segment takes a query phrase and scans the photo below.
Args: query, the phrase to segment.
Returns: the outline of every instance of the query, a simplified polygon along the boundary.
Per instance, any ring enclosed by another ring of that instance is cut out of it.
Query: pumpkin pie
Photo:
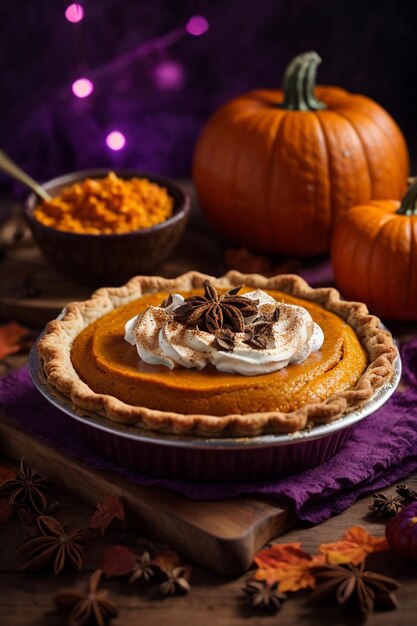
[[[267,433],[293,433],[315,424],[331,422],[368,401],[379,387],[390,381],[393,375],[393,363],[398,354],[390,333],[381,328],[379,319],[369,314],[365,304],[343,301],[333,288],[313,289],[297,275],[282,275],[267,279],[259,275],[244,275],[233,271],[218,279],[192,271],[174,279],[143,276],[133,278],[124,287],[99,289],[85,302],[68,304],[61,317],[49,323],[39,343],[39,353],[48,382],[71,400],[79,411],[95,414],[132,427],[172,434],[189,434],[205,436],[251,436]],[[160,330],[159,323],[169,344],[164,354],[154,340]],[[186,346],[178,343],[187,331],[194,342]],[[271,333],[276,334],[273,344],[281,346],[278,352],[269,349]]]

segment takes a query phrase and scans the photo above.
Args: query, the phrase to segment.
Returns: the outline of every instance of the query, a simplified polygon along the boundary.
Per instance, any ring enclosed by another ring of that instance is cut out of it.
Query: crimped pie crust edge
[[[292,433],[304,429],[308,423],[329,423],[367,402],[379,387],[390,381],[394,372],[393,363],[398,353],[390,333],[381,328],[379,318],[370,315],[365,304],[342,300],[338,291],[333,288],[312,288],[298,275],[279,275],[269,278],[256,274],[246,275],[236,271],[231,271],[219,278],[191,271],[172,279],[137,275],[122,287],[97,289],[88,301],[68,304],[60,318],[49,322],[38,345],[38,350],[48,383],[71,400],[78,411],[98,414],[120,424],[171,434],[211,436],[253,436],[270,433]],[[232,414],[220,417],[201,414],[178,414],[129,405],[109,395],[95,393],[79,377],[71,362],[71,350],[74,339],[86,326],[116,308],[141,297],[145,293],[164,291],[186,291],[201,287],[205,279],[210,279],[216,287],[229,288],[243,283],[249,287],[282,291],[300,298],[318,303],[326,309],[342,317],[355,331],[369,359],[369,364],[355,386],[345,391],[336,393],[324,401],[306,405],[295,411],[288,413],[276,411],[246,414]]]

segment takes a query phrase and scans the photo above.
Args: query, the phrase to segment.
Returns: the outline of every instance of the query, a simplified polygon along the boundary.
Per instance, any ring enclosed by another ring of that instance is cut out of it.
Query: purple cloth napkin
[[[300,519],[314,523],[318,523],[350,506],[360,495],[378,490],[404,478],[417,469],[417,340],[404,344],[401,348],[404,374],[401,388],[379,411],[359,423],[350,439],[336,456],[317,467],[293,476],[272,481],[244,484],[200,484],[174,480],[146,477],[116,465],[94,452],[76,435],[69,418],[50,405],[33,386],[27,368],[19,370],[0,380],[0,405],[14,421],[20,427],[96,469],[113,471],[133,482],[143,485],[153,485],[170,489],[196,500],[223,499],[244,494],[264,494],[275,498],[280,502],[293,504]]]

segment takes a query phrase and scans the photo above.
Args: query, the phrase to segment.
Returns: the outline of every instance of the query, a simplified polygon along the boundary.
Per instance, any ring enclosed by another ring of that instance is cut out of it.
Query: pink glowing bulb
[[[126,139],[123,133],[119,131],[115,130],[107,135],[105,140],[107,147],[114,151],[118,151],[123,149],[126,144]]]
[[[183,65],[175,61],[163,61],[154,68],[154,77],[156,85],[161,89],[167,90],[176,89],[182,86],[185,77]]]
[[[84,15],[84,10],[81,4],[75,3],[71,3],[65,11],[65,16],[68,21],[72,23],[78,23],[83,19]]]
[[[85,98],[89,96],[93,92],[94,88],[93,83],[89,79],[85,78],[79,78],[73,82],[72,86],[72,90],[74,95],[79,98]]]
[[[200,15],[195,15],[190,18],[185,27],[188,33],[194,36],[199,36],[205,33],[209,28],[209,24],[206,18]]]

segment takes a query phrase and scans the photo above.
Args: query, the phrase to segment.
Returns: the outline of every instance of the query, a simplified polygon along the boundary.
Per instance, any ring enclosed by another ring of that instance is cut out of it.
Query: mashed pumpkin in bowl
[[[186,192],[174,180],[138,170],[120,168],[110,172],[105,168],[73,172],[46,182],[42,185],[52,198],[43,202],[32,192],[25,202],[24,214],[36,242],[51,265],[77,282],[97,286],[122,284],[134,275],[151,273],[167,259],[177,244],[186,226],[190,212],[191,201]]]
[[[105,177],[100,179],[89,178],[78,181],[62,190],[59,195],[41,203],[34,210],[33,215],[42,224],[62,231],[89,234],[120,234],[154,226],[161,223],[172,216],[174,203],[173,199],[168,193],[167,189],[145,178],[133,177],[129,179],[119,178],[113,171]]]

